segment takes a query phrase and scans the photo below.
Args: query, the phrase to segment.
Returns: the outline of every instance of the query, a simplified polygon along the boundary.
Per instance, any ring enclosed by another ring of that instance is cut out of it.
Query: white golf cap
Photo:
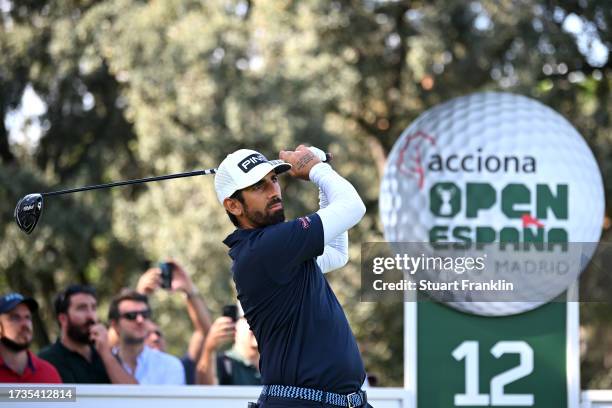
[[[291,169],[291,165],[281,160],[269,160],[263,155],[257,151],[246,149],[240,149],[226,156],[219,166],[215,175],[215,189],[219,202],[223,204],[224,199],[228,198],[237,191],[250,186],[256,183],[266,176],[271,171],[275,171],[277,175]]]

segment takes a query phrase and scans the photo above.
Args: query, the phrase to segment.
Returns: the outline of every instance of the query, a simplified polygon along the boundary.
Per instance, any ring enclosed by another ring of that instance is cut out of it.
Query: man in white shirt
[[[124,290],[112,300],[109,310],[109,321],[119,336],[119,344],[113,351],[125,370],[135,378],[139,384],[174,385],[185,385],[185,375],[183,367],[179,359],[169,354],[150,348],[143,343],[148,334],[151,312],[147,297],[133,290]]]

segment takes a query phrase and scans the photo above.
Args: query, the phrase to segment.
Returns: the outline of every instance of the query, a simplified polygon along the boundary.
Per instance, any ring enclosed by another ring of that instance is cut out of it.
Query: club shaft
[[[207,169],[161,176],[122,181],[97,185],[87,186],[72,189],[68,189],[50,192],[47,192],[40,194],[44,197],[67,194],[84,191],[109,188],[134,184],[146,183],[148,182],[165,180],[179,178],[190,177],[194,176],[215,174],[216,169],[212,168],[213,169]]]
[[[134,184],[146,183],[149,182],[196,176],[215,174],[217,169],[215,168],[173,174],[172,175],[158,176],[153,177],[130,180],[116,182],[97,185],[87,186],[77,188],[61,190],[51,192],[47,192],[40,194],[44,197],[67,194],[84,191],[109,188]],[[329,162],[334,158],[330,153],[326,153],[326,160],[323,162]]]

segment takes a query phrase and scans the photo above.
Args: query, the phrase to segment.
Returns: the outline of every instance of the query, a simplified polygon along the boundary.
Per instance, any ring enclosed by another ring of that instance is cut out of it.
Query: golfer
[[[365,213],[365,206],[352,185],[320,159],[325,156],[322,150],[300,146],[294,151],[282,151],[279,160],[270,161],[257,151],[242,149],[228,155],[219,166],[215,179],[215,187],[218,198],[237,229],[224,240],[233,261],[233,277],[245,316],[258,342],[263,389],[257,404],[249,405],[263,408],[286,407],[368,407],[366,394],[360,389],[366,374],[357,344],[341,306],[323,274],[346,264],[348,260],[348,229],[358,223]],[[278,175],[286,171],[295,178],[312,181],[319,189],[320,209],[314,213],[286,222]]]

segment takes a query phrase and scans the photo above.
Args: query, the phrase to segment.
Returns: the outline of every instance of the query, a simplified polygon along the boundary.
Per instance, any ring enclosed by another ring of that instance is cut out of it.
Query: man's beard
[[[272,213],[267,211],[264,213],[260,211],[250,211],[248,206],[244,203],[245,214],[249,221],[258,228],[276,224],[285,221],[284,209],[282,208]],[[272,201],[267,205],[266,210],[278,203],[282,203],[282,200],[279,198]]]
[[[145,337],[138,337],[132,336],[128,334],[124,334],[121,339],[125,344],[130,345],[139,345],[144,343],[145,339]]]
[[[67,332],[67,336],[72,340],[77,343],[84,344],[90,344],[90,329],[96,322],[92,320],[88,320],[85,324],[81,325],[77,325],[72,323],[69,318],[68,323]]]
[[[6,337],[2,337],[1,336],[0,341],[5,347],[14,352],[19,352],[25,350],[30,346],[31,342],[32,341],[29,341],[25,343],[18,343]]]

